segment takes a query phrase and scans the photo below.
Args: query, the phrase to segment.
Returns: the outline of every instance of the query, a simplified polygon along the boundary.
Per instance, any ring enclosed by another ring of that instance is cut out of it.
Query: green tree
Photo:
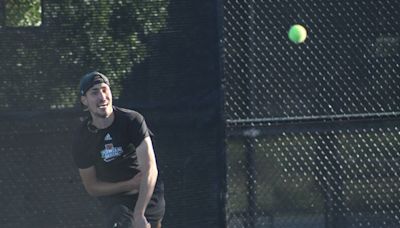
[[[0,73],[3,81],[0,85],[0,110],[25,110],[72,107],[77,104],[77,86],[79,78],[89,70],[99,70],[108,75],[113,86],[114,96],[117,100],[122,88],[121,81],[128,75],[134,66],[150,56],[149,40],[165,29],[168,14],[167,10],[169,2],[165,0],[150,0],[146,1],[134,0],[109,0],[87,1],[67,0],[63,1],[50,0],[42,2],[43,8],[42,16],[43,22],[41,29],[33,31],[22,28],[15,32],[4,33],[0,40],[0,61]],[[7,2],[8,8],[16,10],[22,8],[17,0]],[[38,5],[31,4],[32,9]]]
[[[41,18],[41,0],[6,0],[5,3],[5,25],[11,27],[21,27],[36,26],[40,26],[42,21]]]

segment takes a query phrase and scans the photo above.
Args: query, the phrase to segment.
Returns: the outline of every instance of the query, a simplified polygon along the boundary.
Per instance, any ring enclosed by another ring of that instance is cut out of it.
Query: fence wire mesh
[[[224,2],[223,33],[225,108],[228,127],[227,152],[227,227],[400,227],[399,174],[400,170],[399,153],[400,55],[400,2],[388,0],[325,1],[321,0],[267,1],[248,0],[240,1],[228,0]],[[303,44],[294,44],[287,38],[289,27],[294,24],[302,24],[308,30],[308,37]]]
[[[399,185],[400,181],[399,170],[400,164],[399,157],[400,141],[399,124],[391,122],[394,126],[390,127],[363,127],[352,129],[321,131],[308,130],[303,132],[284,131],[276,134],[266,134],[268,129],[246,137],[233,137],[229,140],[228,149],[228,227],[396,227],[400,226],[399,213]]]
[[[72,157],[74,136],[81,123],[80,119],[87,116],[80,105],[78,84],[81,76],[96,69],[109,77],[114,105],[139,111],[145,117],[147,125],[154,135],[152,141],[157,160],[158,176],[165,184],[166,211],[162,224],[164,228],[194,228],[198,227],[219,228],[223,220],[220,198],[222,182],[219,170],[225,160],[217,158],[223,140],[220,110],[218,29],[216,21],[217,8],[214,0],[199,1],[155,0],[148,1],[132,0],[58,1],[52,0],[0,0],[0,228],[93,228],[104,227],[105,218],[101,204],[86,192]]]
[[[246,0],[244,1],[226,1],[224,8],[224,45],[227,104],[227,117],[231,120],[241,119],[278,118],[331,115],[369,115],[373,113],[387,113],[398,112],[400,81],[399,73],[400,47],[399,27],[400,23],[400,5],[399,1],[385,0],[374,1],[370,0],[342,1],[303,0],[269,1]],[[303,24],[308,31],[308,37],[304,44],[298,45],[291,43],[287,37],[288,28],[293,24]]]

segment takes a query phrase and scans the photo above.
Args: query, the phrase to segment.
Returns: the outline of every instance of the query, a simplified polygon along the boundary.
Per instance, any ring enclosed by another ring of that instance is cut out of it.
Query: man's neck
[[[114,112],[112,112],[110,116],[106,117],[100,117],[92,115],[92,123],[90,123],[98,129],[104,129],[108,127],[113,123],[115,116]]]

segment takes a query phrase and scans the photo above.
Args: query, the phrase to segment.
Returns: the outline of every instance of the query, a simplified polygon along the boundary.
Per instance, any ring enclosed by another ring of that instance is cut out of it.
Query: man
[[[79,173],[86,191],[92,196],[97,197],[105,208],[107,227],[160,228],[165,209],[165,203],[163,193],[163,184],[158,180],[158,170],[149,131],[142,115],[135,111],[121,108],[112,105],[112,95],[109,81],[106,76],[98,72],[92,72],[82,77],[80,84],[80,100],[90,115],[81,125],[76,136],[73,149],[73,157],[76,164],[79,169]]]

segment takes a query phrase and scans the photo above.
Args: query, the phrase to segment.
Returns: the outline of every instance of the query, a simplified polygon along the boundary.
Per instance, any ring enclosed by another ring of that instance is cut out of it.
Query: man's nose
[[[100,92],[99,94],[99,98],[102,100],[105,100],[107,96],[108,95],[104,92]]]

